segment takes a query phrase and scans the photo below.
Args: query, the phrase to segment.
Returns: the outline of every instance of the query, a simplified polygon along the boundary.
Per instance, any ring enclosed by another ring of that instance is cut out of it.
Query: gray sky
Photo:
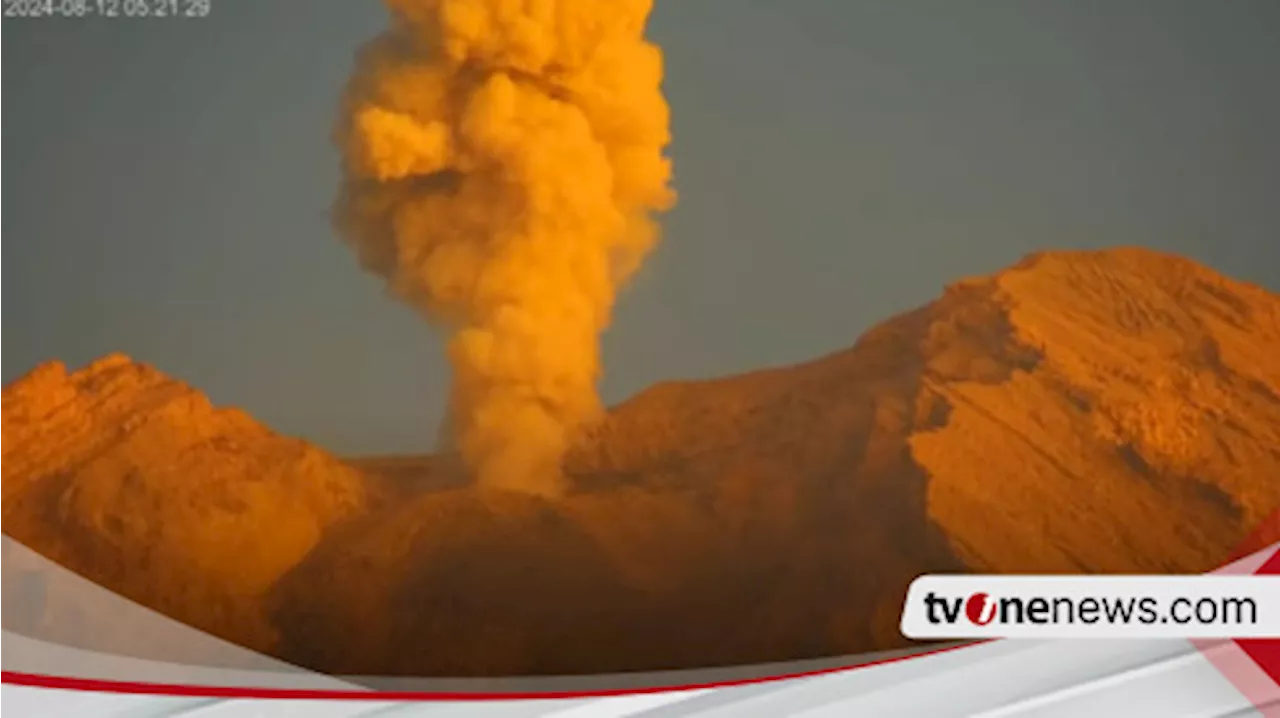
[[[1038,248],[1140,244],[1186,254],[1231,275],[1280,290],[1280,3],[1273,0],[658,0],[649,34],[665,48],[679,207],[666,218],[664,244],[622,301],[606,345],[606,397],[614,402],[660,379],[707,377],[800,360],[849,345],[869,325],[929,300],[958,276],[993,271]],[[216,0],[206,20],[4,21],[2,68],[11,108],[2,118],[11,149],[3,158],[9,259],[3,276],[4,382],[53,357],[77,366],[109,351],[123,351],[196,385],[218,402],[242,406],[274,427],[348,453],[429,449],[448,381],[437,335],[366,276],[328,225],[327,210],[337,183],[337,155],[328,142],[338,95],[357,47],[385,25],[376,3]]]

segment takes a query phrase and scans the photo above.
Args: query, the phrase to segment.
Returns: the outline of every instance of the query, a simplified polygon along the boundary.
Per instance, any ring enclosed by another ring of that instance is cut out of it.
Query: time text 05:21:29
[[[3,14],[5,18],[164,18],[203,18],[211,13],[211,0],[3,0]]]

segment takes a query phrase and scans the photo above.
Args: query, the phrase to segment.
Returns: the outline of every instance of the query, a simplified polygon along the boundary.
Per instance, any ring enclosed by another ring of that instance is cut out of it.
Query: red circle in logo
[[[977,625],[987,625],[994,619],[995,615],[994,606],[987,593],[974,593],[966,600],[965,607],[965,612],[968,619],[973,623]]]

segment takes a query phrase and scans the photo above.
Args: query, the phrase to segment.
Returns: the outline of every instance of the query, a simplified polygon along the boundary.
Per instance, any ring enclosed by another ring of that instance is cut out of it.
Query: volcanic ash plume
[[[388,0],[394,26],[363,51],[349,86],[338,133],[346,171],[334,218],[366,267],[386,278],[392,292],[447,329],[453,373],[449,426],[460,455],[481,485],[554,495],[562,485],[560,462],[575,434],[602,412],[596,389],[600,371],[599,338],[608,323],[615,296],[658,239],[652,214],[671,207],[668,109],[661,92],[662,52],[642,37],[651,0]]]

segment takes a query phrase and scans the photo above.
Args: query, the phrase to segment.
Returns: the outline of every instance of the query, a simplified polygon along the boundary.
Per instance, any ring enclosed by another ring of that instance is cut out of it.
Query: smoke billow
[[[615,296],[657,241],[658,229],[651,216],[675,203],[670,181],[668,108],[661,93],[662,55],[643,35],[652,0],[388,0],[393,27],[362,51],[348,88],[337,136],[343,154],[344,178],[334,220],[369,269],[384,277],[393,293],[445,328],[453,377],[448,424],[456,449],[479,484],[550,495],[562,489],[561,461],[576,433],[603,413],[596,389],[600,372],[599,337],[608,324]]]

